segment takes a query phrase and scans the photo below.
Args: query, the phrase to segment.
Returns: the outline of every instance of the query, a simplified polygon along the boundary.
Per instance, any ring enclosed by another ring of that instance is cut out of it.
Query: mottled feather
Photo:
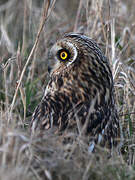
[[[114,86],[113,79],[111,71],[108,60],[104,55],[101,50],[98,46],[96,42],[89,38],[83,35],[71,33],[66,35],[54,44],[50,51],[48,61],[50,76],[50,80],[47,86],[43,97],[41,101],[35,110],[32,117],[32,129],[33,133],[36,129],[42,129],[46,130],[52,128],[53,126],[57,127],[57,132],[62,132],[67,129],[74,130],[79,133],[89,136],[90,140],[90,151],[93,151],[95,144],[99,144],[108,148],[112,148],[112,146],[117,144],[117,140],[120,135],[119,126],[119,122],[115,106],[114,91]],[[69,53],[69,58],[64,62],[59,59],[58,52],[64,50]]]

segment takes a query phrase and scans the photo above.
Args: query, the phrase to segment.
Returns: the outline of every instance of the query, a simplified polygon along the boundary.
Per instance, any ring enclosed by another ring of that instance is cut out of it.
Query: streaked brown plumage
[[[107,58],[103,54],[100,49],[95,42],[91,39],[83,35],[71,33],[66,35],[61,39],[51,48],[49,57],[48,62],[49,66],[50,80],[47,86],[42,100],[35,110],[32,117],[32,131],[35,131],[37,129],[44,129],[46,130],[54,126],[56,127],[57,131],[62,132],[66,129],[75,130],[79,133],[81,130],[86,135],[90,136],[90,151],[93,151],[95,144],[99,144],[107,147],[112,148],[112,146],[117,144],[116,140],[119,136],[119,123],[115,107],[114,96],[114,88],[112,75]]]

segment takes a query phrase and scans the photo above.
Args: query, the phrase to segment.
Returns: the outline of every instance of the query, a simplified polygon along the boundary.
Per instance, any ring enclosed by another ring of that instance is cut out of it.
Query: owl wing
[[[52,127],[53,125],[58,127],[58,132],[61,128],[63,130],[67,123],[67,119],[68,114],[67,112],[67,108],[69,108],[68,103],[64,103],[66,102],[65,95],[62,93],[57,93],[53,94],[47,93],[47,94],[45,93],[40,103],[36,108],[32,116],[31,123],[31,128],[33,133],[35,130],[36,129],[44,129],[46,130]]]
[[[36,129],[41,129],[45,128],[43,129],[48,129],[52,126],[54,118],[54,112],[53,105],[54,104],[50,103],[49,97],[47,96],[45,97],[44,97],[40,103],[36,108],[32,116],[31,123],[31,128],[33,133],[35,130]],[[55,117],[56,119],[56,116]]]

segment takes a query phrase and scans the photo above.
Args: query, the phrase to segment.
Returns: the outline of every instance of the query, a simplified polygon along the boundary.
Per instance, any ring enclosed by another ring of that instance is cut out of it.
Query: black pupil
[[[60,49],[62,50],[58,51],[57,55],[59,59],[65,61],[63,60],[68,60],[70,58],[70,54],[68,50],[64,49]]]
[[[65,57],[65,53],[63,51],[62,56],[63,57]]]

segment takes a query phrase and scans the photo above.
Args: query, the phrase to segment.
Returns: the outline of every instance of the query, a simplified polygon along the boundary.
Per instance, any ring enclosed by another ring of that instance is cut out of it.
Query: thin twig
[[[11,104],[9,116],[8,122],[10,121],[13,109],[17,95],[20,85],[24,75],[26,69],[34,53],[36,48],[39,41],[40,36],[43,29],[44,25],[52,10],[54,6],[55,2],[55,0],[53,2],[51,8],[50,5],[50,0],[46,0],[48,1],[45,3],[44,2],[43,13],[41,20],[41,21],[38,32],[36,38],[35,42],[32,49],[26,62],[23,69],[21,74],[18,83],[13,99]],[[49,12],[49,8],[50,6],[50,10]]]
[[[82,6],[83,2],[83,0],[80,0],[79,6],[77,12],[77,14],[74,27],[74,32],[78,31],[77,30],[78,23],[79,19]]]
[[[28,9],[27,0],[25,0],[24,3],[24,13],[23,26],[23,39],[22,50],[21,51],[23,56],[27,47],[27,39],[26,35],[27,31],[27,21],[29,17],[28,15],[28,11],[27,13]]]
[[[104,4],[98,4],[100,3],[98,2],[103,3],[99,1],[97,1],[97,7],[99,15],[100,20],[102,24],[102,27],[103,35],[106,42],[107,40],[106,34],[104,26],[104,22],[101,9],[102,9],[102,5]]]
[[[9,58],[5,64],[1,64],[2,71],[3,70],[6,68],[7,68],[8,65],[12,63],[12,62],[16,60],[16,56],[14,57]]]
[[[131,112],[129,113],[123,113],[119,114],[119,116],[123,116],[135,114],[135,112]]]

